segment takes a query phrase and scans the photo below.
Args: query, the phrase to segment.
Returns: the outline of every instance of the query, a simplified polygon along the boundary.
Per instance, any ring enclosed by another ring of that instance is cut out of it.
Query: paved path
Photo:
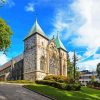
[[[22,85],[11,84],[1,83],[0,84],[0,100],[51,100],[47,98],[36,93],[22,87]]]

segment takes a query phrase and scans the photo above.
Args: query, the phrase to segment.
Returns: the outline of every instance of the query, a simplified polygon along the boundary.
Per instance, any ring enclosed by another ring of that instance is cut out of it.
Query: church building
[[[0,73],[0,80],[18,80],[22,79],[27,80],[40,80],[44,78],[45,76],[50,75],[60,75],[67,76],[67,51],[60,39],[58,33],[56,37],[54,37],[50,40],[46,35],[36,20],[29,33],[25,38],[24,41],[24,53],[17,57],[12,59],[12,60],[1,66]]]

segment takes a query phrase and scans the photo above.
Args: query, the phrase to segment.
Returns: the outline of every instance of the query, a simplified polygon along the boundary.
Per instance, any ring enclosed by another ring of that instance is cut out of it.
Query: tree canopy
[[[68,78],[72,78],[76,80],[79,80],[80,75],[80,71],[79,73],[77,66],[76,65],[77,60],[78,60],[76,55],[74,50],[73,61],[72,62],[70,61],[69,54],[67,56],[67,68],[68,74]]]
[[[74,68],[70,60],[69,55],[68,53],[67,58],[67,70],[68,76],[69,78],[73,78],[73,68]]]
[[[6,2],[6,0],[0,0],[0,7],[2,7]]]
[[[100,63],[97,64],[97,69],[96,70],[99,77],[100,79]]]
[[[5,51],[10,47],[11,41],[11,35],[13,34],[11,29],[9,25],[7,25],[5,21],[1,18],[0,19],[0,51],[6,52]]]

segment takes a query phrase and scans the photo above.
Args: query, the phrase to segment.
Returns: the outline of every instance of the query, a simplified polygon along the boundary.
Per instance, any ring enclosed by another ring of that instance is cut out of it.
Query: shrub
[[[74,84],[75,83],[75,79],[71,78],[68,78],[67,81],[67,83],[72,84]]]
[[[96,87],[100,88],[100,83],[96,81],[97,82],[88,82],[87,86],[90,87]]]
[[[72,91],[72,84],[67,84],[66,86],[66,90],[70,91],[71,89]]]
[[[44,80],[48,80],[52,81],[61,82],[59,83],[67,82],[67,77],[66,76],[56,75],[49,75],[45,77]]]
[[[72,90],[77,91],[79,91],[81,89],[81,85],[76,83],[72,85]]]
[[[36,80],[38,81],[34,81],[38,84],[42,84],[51,86],[59,89],[68,90],[70,91],[71,90],[77,91],[80,90],[81,87],[80,84],[69,84],[57,82],[48,80]]]
[[[93,82],[94,87],[100,87],[100,83],[98,82]]]
[[[65,83],[61,83],[53,81],[45,80],[36,80],[38,81],[34,81],[38,84],[42,84],[51,86],[57,88],[62,89],[66,89],[66,84]]]

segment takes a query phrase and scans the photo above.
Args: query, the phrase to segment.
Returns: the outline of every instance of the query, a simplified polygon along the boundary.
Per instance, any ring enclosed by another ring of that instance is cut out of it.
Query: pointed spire
[[[36,18],[35,22],[31,30],[28,35],[27,35],[25,39],[29,37],[35,33],[37,33],[45,37],[46,37],[45,34],[38,23],[37,18]]]
[[[66,49],[61,41],[59,37],[59,32],[57,32],[57,36],[55,40],[55,45],[56,43],[57,48],[61,48],[65,50],[66,52]]]

